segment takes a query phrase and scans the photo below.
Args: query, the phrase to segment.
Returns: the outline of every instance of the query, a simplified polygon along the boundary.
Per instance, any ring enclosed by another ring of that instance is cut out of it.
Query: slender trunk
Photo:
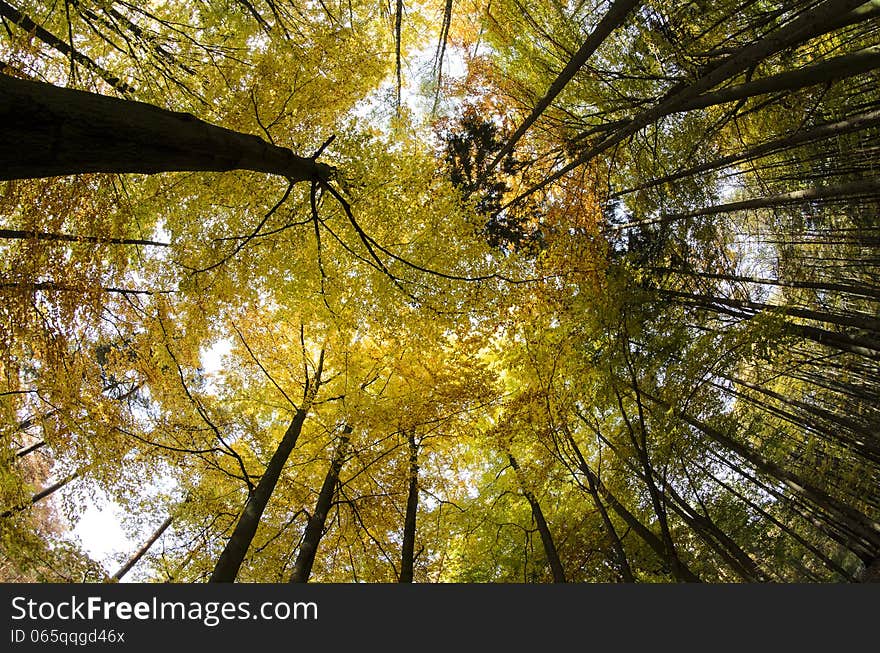
[[[822,125],[802,132],[789,135],[757,145],[743,152],[729,155],[667,175],[653,179],[642,184],[612,194],[611,197],[619,197],[630,193],[664,184],[705,172],[721,169],[734,164],[753,160],[805,144],[832,138],[872,127],[880,123],[880,109]]]
[[[42,440],[26,447],[19,449],[15,454],[15,458],[20,458],[25,456],[41,448],[47,444],[46,440]]]
[[[597,479],[589,468],[570,431],[564,427],[565,432],[568,442],[575,454],[580,470],[587,470],[591,473],[586,474],[589,492],[607,530],[620,568],[620,573],[624,582],[632,583],[636,582],[635,578],[630,566],[621,540],[601,499]]]
[[[810,501],[834,517],[851,532],[876,548],[880,548],[880,524],[856,509],[831,496],[822,489],[799,477],[766,458],[756,451],[698,419],[682,411],[676,411],[678,417],[707,436],[712,440],[738,455],[749,462],[762,472],[774,478],[796,494]],[[667,402],[642,390],[642,395],[665,410],[669,411],[673,407]]]
[[[766,577],[749,555],[729,536],[721,530],[707,514],[701,514],[688,504],[671,484],[663,483],[663,493],[672,500],[666,504],[700,536],[703,541],[728,563],[729,567],[745,582],[764,582]],[[626,466],[639,478],[646,482],[645,473],[610,441],[599,435],[602,440]],[[656,476],[657,472],[650,468],[650,472]]]
[[[504,157],[512,153],[517,143],[524,134],[549,106],[615,28],[620,26],[635,7],[640,4],[639,0],[615,0],[606,13],[582,45],[551,84],[546,93],[535,105],[530,114],[516,130],[493,161],[490,167],[495,168]]]
[[[0,142],[15,143],[15,148],[0,148],[0,180],[100,172],[146,174],[175,171],[221,171],[244,169],[279,175],[293,181],[328,179],[332,173],[329,166],[296,155],[288,149],[272,145],[256,136],[236,132],[204,122],[189,114],[168,111],[152,105],[0,75]]]
[[[9,509],[0,514],[0,519],[4,519],[25,510],[51,495],[58,490],[62,488],[80,475],[76,472],[33,495],[29,501]]]
[[[170,243],[141,239],[133,239],[96,236],[84,236],[68,234],[39,232],[31,230],[20,230],[0,229],[0,239],[41,240],[59,242],[76,242],[100,244],[135,245],[168,247]]]
[[[739,211],[778,207],[810,202],[816,200],[824,200],[875,196],[880,194],[880,179],[869,178],[853,182],[828,186],[818,186],[802,190],[716,205],[693,211],[663,214],[656,218],[637,220],[611,227],[608,231],[620,231],[629,228],[668,223],[689,218]]]
[[[722,83],[748,70],[772,55],[827,31],[834,20],[864,4],[861,0],[825,0],[769,34],[760,40],[751,42],[730,55],[717,65],[711,67],[692,83],[673,87],[656,105],[639,113],[626,125],[592,147],[588,148],[562,168],[527,190],[511,201],[508,205],[518,202],[552,183],[663,117],[675,113],[688,102]]]
[[[259,522],[278,481],[282,470],[293,449],[300,434],[307,414],[305,409],[298,409],[263,474],[257,486],[251,494],[240,516],[232,535],[218,559],[209,582],[234,582],[249,547],[257,530]]]
[[[566,579],[563,567],[556,546],[540,505],[533,493],[526,488],[520,473],[520,468],[516,460],[511,453],[507,452],[509,462],[515,473],[522,492],[529,504],[536,524],[551,571],[554,583],[565,583]]]
[[[713,273],[704,271],[665,267],[652,267],[650,271],[665,274],[677,274],[694,277],[737,283],[745,283],[759,285],[768,285],[780,287],[834,292],[875,299],[880,299],[880,288],[867,286],[859,286],[828,281],[805,281],[764,278],[733,274],[719,273]],[[880,118],[880,110],[877,117]]]
[[[409,482],[402,544],[401,567],[399,578],[399,583],[413,583],[413,575],[415,548],[416,524],[419,498],[418,489],[418,476],[419,472],[418,459],[418,444],[415,438],[415,433],[411,430],[408,434],[410,455],[409,466]]]
[[[748,506],[758,514],[778,528],[784,533],[799,543],[812,553],[830,569],[851,581],[853,577],[846,570],[789,526],[778,519],[726,482],[716,476],[705,468],[698,464],[699,468],[717,484],[725,489],[738,499]]]
[[[795,399],[789,398],[762,386],[757,385],[736,377],[722,374],[720,376],[736,384],[800,409],[808,414],[836,425],[851,432],[857,437],[840,438],[839,434],[833,431],[829,432],[828,437],[829,441],[840,439],[850,447],[880,464],[880,446],[876,445],[877,432],[856,422],[849,418]],[[829,431],[829,429],[820,429],[824,431]],[[820,431],[815,427],[811,427],[815,430]]]
[[[851,311],[845,315],[789,306],[768,304],[759,302],[722,297],[697,294],[661,288],[657,291],[663,295],[690,299],[697,302],[707,304],[719,304],[737,309],[758,312],[769,312],[847,327],[864,330],[873,333],[880,332],[880,321],[868,314]],[[876,344],[880,349],[880,341]]]
[[[72,48],[69,44],[35,23],[32,19],[7,3],[0,0],[0,15],[17,25],[27,33],[32,34],[45,44],[63,55],[93,71],[110,86],[119,92],[126,95],[134,93],[136,89],[122,81],[118,77],[113,75],[89,57]]]
[[[329,513],[339,476],[340,471],[345,459],[347,446],[349,439],[347,434],[342,436],[319,493],[315,508],[308,521],[300,547],[289,582],[294,583],[304,583],[308,582],[320,542],[323,536],[325,523]],[[345,432],[350,434],[350,429]]]
[[[668,523],[665,498],[655,484],[653,469],[650,461],[647,442],[647,426],[644,418],[643,409],[634,371],[627,355],[627,362],[635,391],[639,422],[639,432],[637,436],[634,428],[624,407],[620,393],[614,389],[620,413],[629,435],[630,441],[641,465],[642,471],[640,475],[648,490],[654,512],[660,527],[661,537],[673,575],[680,581],[687,582],[688,578],[683,569],[683,565],[675,546]]]
[[[166,519],[154,532],[141,548],[140,548],[129,559],[111,578],[117,582],[130,571],[150,549],[153,545],[171,525],[174,519],[173,515],[169,515]]]
[[[578,467],[587,478],[591,486],[595,485],[597,490],[616,514],[652,549],[661,561],[671,566],[671,562],[668,558],[668,551],[663,542],[634,515],[620,503],[618,499],[606,487],[581,456]],[[690,570],[684,563],[680,561],[680,571],[688,582],[701,582],[699,577]]]
[[[880,360],[880,344],[871,339],[833,331],[807,325],[785,322],[782,326],[788,333],[802,337],[827,347],[855,354],[876,360]],[[677,301],[683,306],[697,307],[717,313],[734,317],[743,320],[749,320],[754,318],[756,314],[719,306],[708,302],[695,301],[684,296]]]

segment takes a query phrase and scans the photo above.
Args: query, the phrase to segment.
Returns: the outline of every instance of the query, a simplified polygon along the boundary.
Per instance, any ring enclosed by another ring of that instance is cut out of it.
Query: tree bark
[[[347,427],[340,441],[319,493],[315,508],[308,521],[296,560],[289,581],[291,583],[307,583],[311,572],[320,541],[323,536],[325,523],[330,509],[341,469],[345,459],[347,446],[349,439],[347,435],[351,430]]]
[[[766,458],[750,447],[737,441],[706,423],[684,412],[676,410],[676,415],[720,445],[733,452],[753,465],[757,469],[780,482],[789,490],[813,503],[831,515],[856,536],[862,539],[876,549],[880,549],[880,523],[830,495],[822,489],[799,477]],[[641,394],[665,410],[673,409],[669,403],[643,390]]]
[[[624,582],[632,583],[636,581],[628,560],[623,544],[609,515],[601,499],[598,484],[598,478],[592,473],[584,458],[569,429],[563,425],[563,429],[568,442],[576,456],[580,468],[587,478],[589,492],[608,532],[620,567],[620,573]]]
[[[401,569],[399,577],[399,583],[413,583],[413,578],[415,547],[416,524],[419,498],[418,489],[418,475],[419,471],[418,460],[418,444],[415,439],[415,433],[411,430],[408,434],[410,455],[409,466],[409,482],[402,545],[401,562]]]
[[[836,122],[824,124],[802,132],[792,134],[756,145],[743,152],[729,155],[667,175],[649,181],[622,191],[614,192],[611,197],[617,197],[713,170],[720,169],[733,164],[748,161],[806,144],[870,128],[880,123],[880,109],[846,118]]]
[[[505,206],[516,203],[540,190],[663,117],[676,113],[689,102],[727,80],[735,77],[776,53],[834,28],[832,21],[864,4],[861,0],[826,0],[820,4],[802,13],[796,18],[775,30],[760,40],[751,42],[730,55],[718,64],[704,71],[698,79],[689,84],[675,86],[654,106],[637,114],[623,127],[575,157],[571,162],[519,195]]]
[[[880,66],[880,47],[874,46],[850,54],[837,57],[798,69],[777,74],[695,97],[677,108],[676,112],[684,112],[748,98],[763,94],[793,90],[833,81],[867,72]]]
[[[288,149],[270,144],[256,136],[240,133],[204,122],[189,114],[168,111],[149,104],[116,98],[0,75],[0,142],[14,143],[15,147],[0,148],[0,180],[43,177],[87,173],[153,173],[177,171],[223,171],[243,169],[279,175],[295,182],[330,178],[332,170],[328,165],[295,155]]]

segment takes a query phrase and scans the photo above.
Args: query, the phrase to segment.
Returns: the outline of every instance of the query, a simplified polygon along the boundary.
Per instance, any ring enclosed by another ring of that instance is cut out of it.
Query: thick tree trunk
[[[320,541],[323,536],[325,523],[330,510],[341,468],[344,462],[349,438],[343,435],[321,487],[314,511],[308,521],[300,547],[289,582],[294,583],[304,583],[308,582]],[[345,432],[350,434],[350,429]]]
[[[118,581],[130,571],[150,549],[155,543],[170,526],[174,519],[173,515],[168,517],[163,522],[150,537],[143,546],[139,548],[117,572],[113,574],[112,579]]]
[[[418,475],[419,471],[418,460],[418,444],[415,439],[415,433],[411,430],[408,434],[410,455],[409,466],[409,482],[403,534],[401,560],[401,569],[399,577],[399,583],[413,583],[416,525],[419,498],[418,489]]]
[[[526,488],[522,480],[519,466],[515,458],[508,452],[508,460],[515,473],[522,492],[529,504],[541,538],[543,547],[550,567],[554,583],[566,583],[566,578],[556,546],[540,505],[533,493]]]
[[[301,432],[306,416],[305,409],[298,409],[295,414],[287,430],[260,479],[259,483],[250,496],[229,541],[218,559],[209,582],[233,582],[256,532],[263,513],[274,490],[283,468],[292,451]]]
[[[168,111],[152,105],[0,75],[0,143],[14,143],[15,147],[0,148],[0,180],[100,172],[148,174],[175,171],[223,171],[243,169],[274,174],[296,181],[330,178],[332,170],[329,166],[296,155],[288,149],[269,144],[256,136],[240,133],[204,122],[189,114]]]

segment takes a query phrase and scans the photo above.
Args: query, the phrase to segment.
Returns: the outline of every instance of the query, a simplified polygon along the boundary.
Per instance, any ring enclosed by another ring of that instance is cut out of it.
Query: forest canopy
[[[857,582],[880,578],[880,1],[824,0],[761,1],[283,0],[0,0],[0,580],[43,582],[748,582]],[[113,505],[131,547],[99,560],[75,534],[87,509]]]

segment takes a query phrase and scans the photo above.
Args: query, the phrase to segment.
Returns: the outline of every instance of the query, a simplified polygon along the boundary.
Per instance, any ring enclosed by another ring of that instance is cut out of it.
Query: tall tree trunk
[[[567,443],[572,449],[577,459],[578,466],[582,471],[586,470],[590,473],[585,473],[588,483],[588,490],[607,530],[620,568],[620,573],[624,582],[632,583],[637,582],[631,568],[622,542],[600,496],[598,480],[588,466],[570,430],[563,424],[563,431],[566,435]]]
[[[614,389],[619,409],[634,449],[640,462],[643,472],[641,476],[646,485],[656,517],[660,526],[661,538],[667,553],[667,559],[671,566],[673,575],[680,581],[687,582],[688,576],[674,544],[668,522],[667,515],[665,497],[654,482],[654,476],[653,467],[650,461],[647,440],[647,427],[639,389],[634,368],[625,348],[624,352],[628,369],[630,373],[635,394],[639,424],[638,436],[626,412],[620,393]]]
[[[418,476],[419,472],[418,459],[418,443],[416,442],[414,430],[409,430],[408,435],[410,456],[409,463],[409,476],[408,491],[402,545],[401,562],[401,569],[399,577],[399,583],[413,583],[416,525],[419,498],[418,489]]]
[[[534,518],[551,571],[554,583],[566,583],[566,576],[556,546],[540,505],[533,493],[527,489],[522,479],[519,465],[511,453],[507,452],[509,462],[515,473],[522,492],[529,504]]]
[[[118,581],[130,571],[150,549],[153,545],[171,525],[174,519],[174,515],[169,515],[144,544],[143,546],[138,549],[118,571],[113,574],[112,579]]]
[[[351,429],[346,427],[321,487],[314,511],[309,518],[289,582],[294,583],[304,583],[308,582],[320,541],[323,536],[325,523],[331,506],[339,476],[340,471],[344,462]]]
[[[329,179],[333,170],[328,166],[296,155],[288,149],[270,144],[256,136],[240,133],[204,122],[189,114],[168,111],[152,105],[0,75],[0,142],[15,143],[16,147],[0,147],[0,180],[99,172],[147,174],[174,171],[223,171],[245,169],[278,175],[293,181]]]
[[[705,423],[701,420],[682,411],[676,410],[676,415],[681,419],[709,437],[709,438],[752,464],[755,468],[779,481],[790,491],[808,500],[832,516],[852,533],[863,540],[876,550],[880,548],[880,523],[847,504],[833,497],[822,489],[776,464],[753,449]],[[642,390],[642,395],[646,397],[666,411],[674,409],[669,403]]]
[[[742,283],[760,285],[768,285],[780,287],[810,290],[827,291],[852,295],[874,299],[880,299],[880,287],[858,286],[847,283],[838,283],[830,281],[812,281],[777,279],[747,276],[738,274],[716,273],[699,270],[656,266],[649,269],[662,274],[674,274],[737,283]],[[880,124],[880,111],[878,111],[878,124]]]
[[[675,86],[654,106],[637,114],[623,127],[578,155],[571,162],[514,198],[507,206],[520,201],[547,186],[663,117],[676,113],[690,101],[722,83],[748,70],[767,58],[779,52],[834,28],[834,21],[842,15],[866,3],[859,0],[826,0],[803,12],[791,21],[776,29],[760,40],[750,42],[701,74],[698,79],[689,84]]]
[[[31,498],[28,502],[19,505],[0,513],[0,519],[4,519],[18,513],[23,511],[42,500],[52,495],[53,493],[62,488],[79,476],[79,472],[75,472],[35,494]]]
[[[836,122],[824,124],[802,132],[798,132],[756,145],[745,151],[718,158],[671,174],[656,178],[644,183],[612,194],[611,197],[617,197],[702,173],[723,168],[734,164],[753,160],[802,145],[870,128],[880,123],[880,109],[848,117]]]
[[[704,108],[715,105],[744,99],[758,95],[793,90],[833,81],[867,72],[880,66],[880,47],[870,47],[854,53],[832,58],[815,64],[726,88],[712,93],[707,93],[694,98],[680,106],[676,111],[681,112]]]
[[[216,564],[209,582],[234,582],[249,547],[258,528],[259,522],[278,481],[282,470],[293,449],[300,434],[306,417],[306,409],[298,409],[268,464],[256,487],[250,496],[232,534]]]
[[[583,457],[579,456],[578,467],[587,478],[590,485],[595,487],[615,513],[653,550],[660,560],[672,567],[671,562],[668,557],[668,552],[664,543],[619,501],[589,466]],[[679,561],[680,571],[687,582],[701,582],[700,578],[689,569],[684,562]]]
[[[93,71],[110,86],[119,92],[126,95],[134,93],[136,89],[122,81],[116,76],[109,72],[92,59],[76,50],[69,44],[35,23],[32,19],[7,3],[0,0],[0,15],[17,25],[27,33],[35,36],[45,44],[63,55]]]
[[[19,449],[15,454],[15,458],[20,458],[26,456],[31,453],[47,445],[47,442],[44,440],[40,440],[26,447]]]
[[[586,63],[589,58],[611,33],[615,29],[620,26],[635,7],[640,4],[639,0],[615,0],[611,6],[582,45],[551,84],[546,93],[535,105],[529,115],[511,136],[490,166],[494,169],[504,157],[512,153],[517,142],[548,107],[575,75]]]
[[[641,227],[656,224],[664,224],[690,218],[738,211],[778,207],[805,203],[817,200],[824,200],[846,198],[871,197],[880,195],[880,178],[867,178],[856,181],[826,186],[817,186],[805,189],[711,206],[688,212],[662,214],[658,217],[642,220],[636,220],[611,227],[609,231],[615,232],[634,227]]]

